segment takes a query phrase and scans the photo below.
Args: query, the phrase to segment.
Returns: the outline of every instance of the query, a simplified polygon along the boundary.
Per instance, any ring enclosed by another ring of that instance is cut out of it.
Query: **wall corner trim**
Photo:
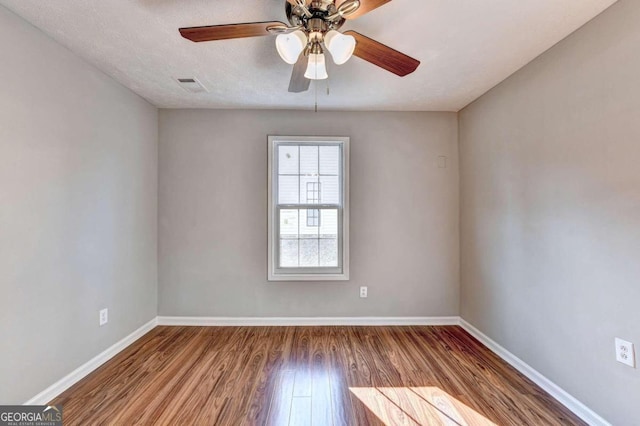
[[[52,400],[106,362],[125,349],[141,337],[157,326],[157,317],[143,325],[90,360],[62,378],[24,403],[24,405],[44,405]]]
[[[588,407],[533,368],[500,345],[461,317],[460,319],[460,326],[498,356],[539,386],[583,420],[592,426],[611,426],[611,424]]]
[[[458,325],[460,321],[459,316],[425,317],[192,317],[170,316],[158,316],[158,325],[175,326],[397,326],[424,325],[428,326],[447,325]]]

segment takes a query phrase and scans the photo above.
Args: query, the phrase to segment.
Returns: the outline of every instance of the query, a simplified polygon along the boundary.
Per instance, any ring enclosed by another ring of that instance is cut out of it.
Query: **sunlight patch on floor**
[[[406,425],[434,425],[457,426],[496,426],[496,424],[447,393],[436,387],[349,387],[350,391],[387,426]]]

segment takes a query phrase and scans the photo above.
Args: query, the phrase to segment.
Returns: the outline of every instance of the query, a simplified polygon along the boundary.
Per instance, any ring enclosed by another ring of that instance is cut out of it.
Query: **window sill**
[[[317,282],[330,281],[349,281],[349,274],[269,274],[268,281],[272,282],[283,281],[313,281]]]

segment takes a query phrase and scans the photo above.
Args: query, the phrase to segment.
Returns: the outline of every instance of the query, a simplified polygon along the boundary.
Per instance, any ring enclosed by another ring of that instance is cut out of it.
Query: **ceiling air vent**
[[[199,81],[195,78],[176,78],[178,84],[187,91],[191,93],[201,93],[208,92],[207,88]]]

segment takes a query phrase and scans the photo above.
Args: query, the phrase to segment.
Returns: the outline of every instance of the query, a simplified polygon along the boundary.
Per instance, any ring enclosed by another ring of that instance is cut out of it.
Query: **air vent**
[[[177,78],[177,83],[187,91],[191,93],[201,93],[208,92],[207,88],[199,81],[195,78]]]

